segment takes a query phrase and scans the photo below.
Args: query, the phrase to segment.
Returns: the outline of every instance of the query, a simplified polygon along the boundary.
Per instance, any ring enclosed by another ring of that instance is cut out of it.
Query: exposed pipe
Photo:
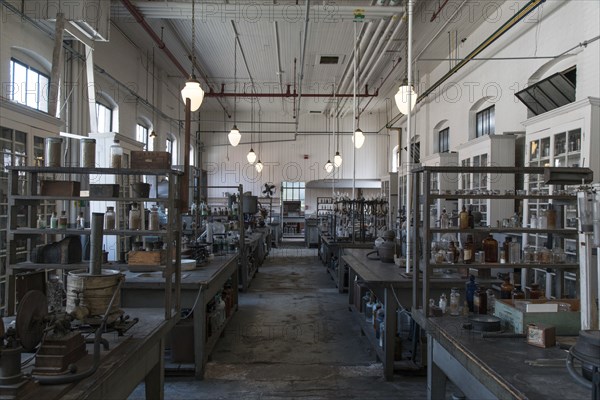
[[[430,20],[430,22],[433,22],[441,12],[442,10],[446,5],[448,1],[449,0],[445,0],[438,8],[438,9],[432,16]]]
[[[302,89],[304,74],[305,57],[306,49],[308,34],[309,16],[310,8],[310,0],[306,0],[306,9],[304,31],[304,35],[302,47],[301,60],[300,74],[298,88],[298,93],[299,93],[297,105],[297,109],[296,116],[297,114],[296,123],[296,131],[299,124],[301,104],[302,94]]]
[[[287,98],[291,98],[296,97],[300,99],[301,94],[295,91],[291,93],[291,85],[287,85],[287,91],[283,93],[251,93],[245,92],[237,93],[220,91],[222,92],[216,92],[212,91],[205,93],[205,97],[246,97],[250,98],[254,97]],[[307,93],[302,95],[303,97],[314,98],[328,98],[332,97],[332,93]],[[368,91],[368,87],[365,88],[365,93],[357,94],[358,97],[378,97],[378,91],[371,94]],[[349,92],[348,94],[337,94],[338,97],[347,98],[355,96]]]
[[[412,174],[410,170],[412,165],[412,132],[411,127],[413,110],[410,108],[412,91],[408,89],[408,97],[407,101],[408,105],[406,145],[407,147],[406,172],[406,201],[405,199],[406,208],[406,273],[411,272],[412,260],[412,223],[411,219],[412,215]],[[407,57],[407,68],[408,88],[412,87],[413,83],[412,68],[412,63],[413,13],[414,0],[408,0],[408,8],[407,12],[408,16]],[[418,221],[414,221],[415,227]],[[417,308],[417,303],[413,305]]]
[[[391,38],[392,30],[396,24],[395,25],[396,18],[392,16],[389,20],[385,30],[378,41],[376,46],[372,53],[373,57],[364,57],[363,60],[366,61],[366,65],[362,69],[360,80],[364,82],[368,82],[368,78],[371,74],[370,73],[372,68],[376,65],[375,61],[381,58],[382,53],[385,53],[385,50],[382,51],[382,47],[386,44],[390,43],[389,39],[385,41],[385,38]]]
[[[280,89],[281,93],[284,90],[283,85],[283,77],[282,79],[283,72],[281,64],[281,60],[280,39],[278,27],[278,21],[273,22],[276,46],[277,68],[277,73],[279,81]],[[282,101],[282,111],[286,112],[285,111],[285,103],[286,102]]]
[[[246,56],[240,41],[239,38],[239,34],[236,27],[235,22],[232,20],[231,22],[240,51],[240,53],[244,62],[252,88],[252,89],[254,93],[254,97],[259,97],[256,92],[256,86],[249,67]],[[258,103],[258,108],[260,114],[261,111],[261,107],[260,102],[256,102]]]
[[[91,275],[102,275],[101,265],[102,267],[102,256],[103,228],[104,214],[94,212],[92,215],[90,227],[91,227],[90,242],[90,250],[89,273]]]

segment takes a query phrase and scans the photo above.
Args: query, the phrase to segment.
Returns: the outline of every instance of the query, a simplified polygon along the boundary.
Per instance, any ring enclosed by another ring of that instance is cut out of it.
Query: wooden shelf
[[[577,229],[545,229],[514,227],[513,228],[507,227],[482,227],[465,229],[453,228],[432,228],[428,228],[431,233],[496,233],[531,234],[553,234],[574,236],[578,234]]]
[[[92,230],[88,228],[84,229],[50,229],[22,228],[8,230],[8,234],[19,235],[38,235],[42,234],[51,235],[90,235]],[[132,236],[165,236],[169,234],[169,231],[165,230],[156,231],[142,230],[103,230],[103,235]],[[180,232],[172,229],[171,233],[178,233]]]

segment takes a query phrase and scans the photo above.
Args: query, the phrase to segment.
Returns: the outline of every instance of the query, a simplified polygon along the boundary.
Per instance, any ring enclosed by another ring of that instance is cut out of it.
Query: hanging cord
[[[192,0],[192,44],[191,55],[192,61],[191,76],[193,79],[194,75],[195,57],[195,40],[196,36],[195,31],[195,0]]]
[[[234,127],[236,124],[236,120],[237,100],[237,36],[234,36]]]

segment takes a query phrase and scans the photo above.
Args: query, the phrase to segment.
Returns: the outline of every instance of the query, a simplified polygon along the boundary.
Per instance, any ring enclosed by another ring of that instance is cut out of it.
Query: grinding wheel
[[[42,340],[45,327],[46,326],[45,319],[48,313],[48,308],[46,296],[40,291],[33,290],[26,293],[19,304],[16,319],[16,329],[17,337],[20,341],[24,351],[31,352],[38,344]]]

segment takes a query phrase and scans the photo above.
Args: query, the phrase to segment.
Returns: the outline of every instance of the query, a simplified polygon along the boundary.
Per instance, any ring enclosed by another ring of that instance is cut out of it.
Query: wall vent
[[[339,56],[326,55],[323,55],[319,56],[319,64],[322,65],[335,65],[339,64]]]

